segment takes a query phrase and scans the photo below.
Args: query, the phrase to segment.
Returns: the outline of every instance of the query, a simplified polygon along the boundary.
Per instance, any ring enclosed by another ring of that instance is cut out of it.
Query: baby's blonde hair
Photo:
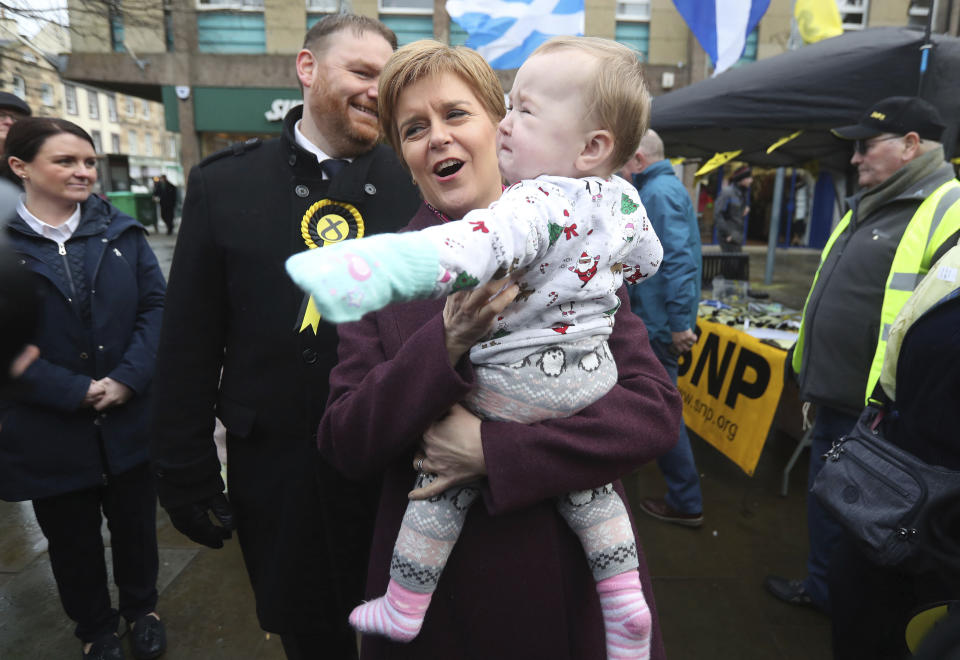
[[[611,40],[593,37],[577,37],[562,36],[552,38],[538,47],[530,57],[568,49],[585,53],[596,59],[597,65],[582,96],[591,101],[584,115],[596,118],[601,128],[611,131],[614,138],[614,149],[611,156],[609,169],[611,173],[620,170],[635,153],[642,137],[648,127],[651,103],[640,60],[636,52],[624,45]]]

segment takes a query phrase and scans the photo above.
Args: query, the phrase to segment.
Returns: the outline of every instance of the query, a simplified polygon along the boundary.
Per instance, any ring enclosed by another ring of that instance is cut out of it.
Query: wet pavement
[[[700,438],[691,437],[702,479],[705,523],[699,530],[677,527],[648,518],[635,506],[641,497],[662,495],[664,482],[655,465],[647,465],[625,480],[654,582],[655,597],[670,660],[816,660],[830,658],[830,632],[828,619],[816,611],[784,605],[766,594],[761,583],[767,573],[802,576],[806,554],[805,491],[807,457],[804,453],[791,474],[788,496],[780,496],[782,472],[796,443],[797,423],[793,418],[777,427],[789,427],[790,434],[777,430],[770,437],[752,479]],[[165,658],[172,660],[278,660],[284,657],[278,637],[266,635],[257,624],[251,592],[236,541],[229,541],[223,550],[212,550],[192,543],[175,531],[161,509],[158,516],[160,556],[159,611],[167,625],[169,645]],[[0,503],[0,660],[42,660],[80,657],[80,647],[61,608],[49,566],[45,542],[28,503]],[[773,285],[762,285],[766,246],[750,246],[752,289],[770,292],[771,300],[796,308],[801,307],[818,260],[818,251],[798,249],[778,250]],[[149,238],[164,271],[168,273],[175,238],[153,233]]]

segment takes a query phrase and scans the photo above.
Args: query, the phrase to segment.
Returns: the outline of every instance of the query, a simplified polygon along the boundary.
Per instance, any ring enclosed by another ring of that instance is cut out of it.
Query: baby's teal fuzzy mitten
[[[416,233],[403,234],[382,234],[366,238],[350,240],[292,255],[286,262],[287,271],[296,284],[311,295],[324,320],[334,323],[339,323],[359,320],[366,313],[379,310],[391,303],[426,298],[433,292],[440,268],[437,250],[429,240]]]

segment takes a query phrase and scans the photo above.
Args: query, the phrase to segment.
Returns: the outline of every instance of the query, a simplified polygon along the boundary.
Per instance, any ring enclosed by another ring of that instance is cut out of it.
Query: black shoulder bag
[[[852,432],[833,442],[833,447],[823,456],[825,463],[810,490],[829,512],[857,541],[868,558],[878,565],[889,566],[907,564],[918,569],[925,568],[940,555],[930,537],[929,517],[946,503],[960,499],[960,472],[929,464],[884,439],[880,424],[885,411],[870,405],[864,410]]]

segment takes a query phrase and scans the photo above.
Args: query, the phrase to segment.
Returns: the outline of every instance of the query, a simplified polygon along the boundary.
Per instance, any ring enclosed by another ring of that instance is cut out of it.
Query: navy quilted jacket
[[[21,264],[34,273],[43,299],[35,344],[40,348],[40,357],[15,383],[0,394],[0,499],[15,501],[40,498],[90,487],[147,461],[146,417],[163,307],[165,282],[142,226],[95,195],[81,205],[81,223],[60,254],[57,245],[33,232],[18,216],[8,226],[10,245],[21,256]],[[91,380],[108,376],[130,387],[135,395],[126,403],[99,413],[81,405]]]

